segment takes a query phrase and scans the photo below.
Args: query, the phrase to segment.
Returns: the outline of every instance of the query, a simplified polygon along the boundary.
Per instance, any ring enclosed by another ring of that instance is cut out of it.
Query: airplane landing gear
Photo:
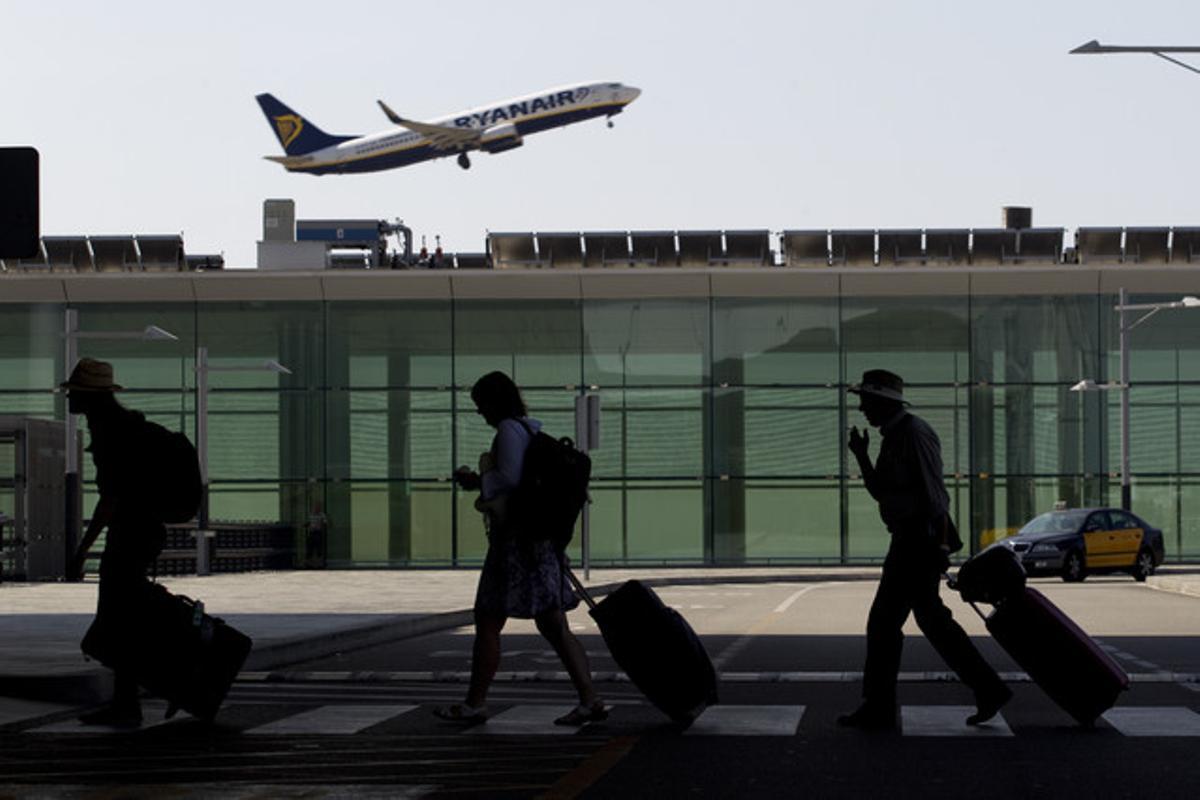
[[[457,162],[460,167],[465,170],[470,168],[471,164],[470,160],[467,153],[460,153],[457,157]]]
[[[614,128],[614,124],[612,120],[608,119],[606,124],[609,129],[610,129]]]

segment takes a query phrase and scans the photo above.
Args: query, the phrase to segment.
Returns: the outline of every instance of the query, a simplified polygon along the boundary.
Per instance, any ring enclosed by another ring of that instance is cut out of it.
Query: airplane
[[[453,155],[464,170],[472,166],[467,152],[477,150],[493,154],[521,147],[526,135],[598,117],[609,116],[608,127],[612,127],[611,118],[640,95],[640,90],[614,82],[599,82],[559,87],[426,122],[403,118],[381,100],[377,101],[385,116],[399,128],[361,136],[330,135],[268,93],[255,96],[287,155],[263,157],[284,166],[290,172],[314,174],[371,172],[390,169]]]

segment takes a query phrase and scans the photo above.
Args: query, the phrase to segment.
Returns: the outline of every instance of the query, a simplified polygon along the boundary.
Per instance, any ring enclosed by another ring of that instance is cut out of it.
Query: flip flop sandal
[[[447,706],[434,708],[434,715],[441,719],[454,722],[479,722],[487,719],[487,712],[486,707],[474,708],[462,703],[458,703]]]

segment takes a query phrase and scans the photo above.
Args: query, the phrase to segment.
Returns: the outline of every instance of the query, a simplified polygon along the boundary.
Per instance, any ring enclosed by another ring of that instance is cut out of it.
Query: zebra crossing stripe
[[[1113,708],[1103,714],[1103,719],[1125,736],[1136,737],[1152,736],[1157,737],[1193,737],[1200,736],[1200,715],[1186,707],[1174,706],[1172,707],[1125,707]]]
[[[786,705],[715,705],[707,708],[685,731],[686,736],[713,736],[720,735],[743,736],[795,736],[806,706]]]
[[[246,730],[246,735],[329,735],[354,734],[379,723],[402,715],[416,709],[417,705],[380,704],[352,704],[348,705],[327,705]]]
[[[463,735],[570,735],[576,733],[581,729],[577,727],[555,725],[553,720],[568,713],[575,706],[535,705],[518,705],[492,717],[482,724],[478,724],[464,730]]]
[[[167,707],[166,701],[152,700],[142,702],[143,722],[139,727],[120,727],[97,725],[86,725],[75,719],[54,723],[32,729],[28,733],[68,734],[107,734],[136,732],[172,723],[178,722],[182,719],[190,719],[189,715],[183,712],[169,720],[164,718]]]
[[[968,725],[964,720],[976,710],[973,706],[902,706],[901,711],[901,726],[903,736],[1006,737],[1013,737],[1013,732],[1002,716],[998,714],[986,723],[979,725]]]

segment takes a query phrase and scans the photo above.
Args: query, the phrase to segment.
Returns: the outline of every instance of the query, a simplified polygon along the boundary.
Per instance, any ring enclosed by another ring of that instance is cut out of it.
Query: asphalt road
[[[839,728],[835,717],[858,703],[859,684],[850,673],[861,669],[863,624],[874,584],[766,584],[668,588],[660,594],[692,621],[724,673],[720,702],[686,732],[671,724],[627,682],[612,679],[615,669],[585,612],[570,617],[591,653],[601,692],[614,707],[610,720],[578,731],[557,728],[548,721],[575,702],[556,660],[526,622],[511,624],[501,676],[489,697],[490,722],[464,728],[434,718],[432,707],[461,699],[469,661],[469,630],[432,635],[299,665],[239,682],[213,727],[188,719],[148,725],[134,732],[81,731],[72,720],[79,709],[56,707],[0,708],[0,797],[595,797],[865,797],[1193,797],[1200,778],[1200,685],[1168,672],[1200,674],[1200,599],[1154,591],[1127,579],[1113,577],[1070,586],[1043,580],[1035,583],[1115,655],[1138,681],[1093,729],[1080,728],[1030,682],[1013,682],[1016,696],[992,725],[973,729],[961,724],[972,705],[969,690],[944,676],[944,667],[915,628],[906,645],[900,731],[870,735]],[[1016,670],[968,607],[954,604],[955,613],[1000,671]]]

